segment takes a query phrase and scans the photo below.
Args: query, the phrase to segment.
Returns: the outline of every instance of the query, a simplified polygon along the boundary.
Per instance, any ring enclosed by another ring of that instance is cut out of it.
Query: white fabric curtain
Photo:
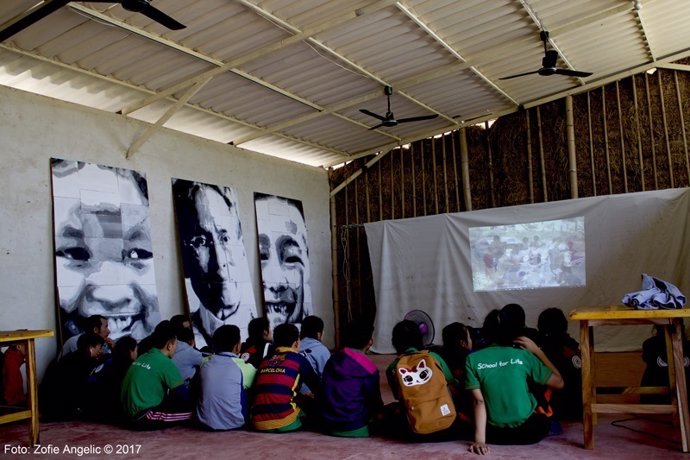
[[[488,312],[509,303],[519,303],[525,308],[528,326],[536,327],[538,315],[544,308],[559,307],[567,314],[575,308],[619,304],[624,294],[641,289],[641,273],[646,273],[674,284],[687,296],[690,292],[690,205],[689,188],[598,197],[378,222],[365,225],[372,268],[377,307],[373,352],[392,353],[391,336],[392,327],[411,309],[425,310],[432,318],[436,331],[434,343],[440,344],[442,327],[456,320],[479,328]],[[574,218],[584,217],[585,226],[586,282],[584,286],[477,292],[473,290],[469,229],[473,227],[496,226]],[[595,343],[597,351],[626,351],[639,350],[643,340],[651,335],[652,326],[596,327]],[[579,341],[578,325],[571,322],[570,333]]]

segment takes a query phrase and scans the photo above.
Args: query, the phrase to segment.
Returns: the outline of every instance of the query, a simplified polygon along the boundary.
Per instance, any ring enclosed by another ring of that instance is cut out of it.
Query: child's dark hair
[[[514,322],[516,327],[523,329],[526,327],[526,319],[525,312],[522,306],[516,303],[512,303],[504,306],[501,310],[506,312],[505,314]]]
[[[449,349],[460,347],[462,341],[468,342],[467,341],[469,334],[469,330],[467,326],[459,322],[454,322],[445,326],[442,331],[442,335],[443,347]]]
[[[345,347],[363,350],[367,346],[373,335],[374,327],[370,321],[365,321],[362,319],[355,319],[347,324],[344,329],[344,338],[343,342]]]
[[[105,317],[101,315],[91,315],[85,319],[84,324],[84,330],[87,332],[94,332],[94,329],[100,330],[102,323],[102,319],[107,321]]]
[[[299,331],[295,325],[287,323],[289,324],[281,324],[275,327],[273,333],[274,343],[276,347],[289,347],[293,345],[293,343],[299,339]]]
[[[127,363],[131,362],[131,352],[137,348],[137,342],[134,338],[129,335],[126,335],[119,338],[115,344],[112,355],[114,363]]]
[[[171,317],[170,321],[176,329],[181,328],[185,328],[184,323],[187,322],[191,323],[191,322],[188,316],[183,314],[178,314]]]
[[[324,326],[324,322],[320,317],[311,315],[306,317],[302,321],[301,326],[300,339],[309,338],[318,339],[318,335],[323,333]]]
[[[99,345],[103,346],[105,342],[103,338],[99,335],[93,332],[86,332],[81,334],[77,340],[77,349],[81,352],[88,352],[90,347],[95,347]]]
[[[188,344],[194,341],[194,333],[192,329],[184,327],[180,325],[176,327],[173,325],[171,320],[171,324],[176,330],[176,335],[177,339]]]
[[[265,317],[258,317],[251,320],[248,324],[248,342],[257,344],[258,343],[262,343],[264,340],[264,332],[271,330],[269,320]]]
[[[404,353],[408,348],[422,349],[424,345],[423,342],[423,336],[417,324],[410,320],[402,320],[395,325],[392,332],[392,344],[398,353]]]
[[[567,332],[568,323],[564,313],[558,308],[552,307],[554,308],[548,308],[541,312],[538,318],[537,327],[540,333],[546,336],[558,336]]]
[[[240,341],[240,329],[235,325],[223,325],[214,332],[212,339],[213,350],[215,353],[226,352],[231,352]]]
[[[500,310],[492,310],[485,319],[483,327],[485,334],[489,337],[492,342],[502,346],[512,346],[514,340],[523,334],[524,330],[524,324],[521,318],[520,311],[511,306],[517,304],[512,304]]]
[[[152,339],[151,346],[160,349],[164,349],[167,343],[172,340],[176,340],[176,332],[174,327],[169,320],[163,320],[156,326],[152,335]]]

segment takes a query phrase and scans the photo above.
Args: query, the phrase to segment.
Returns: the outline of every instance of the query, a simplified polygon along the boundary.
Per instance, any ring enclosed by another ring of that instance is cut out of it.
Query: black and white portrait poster
[[[56,276],[59,305],[58,311],[63,340],[82,332],[84,319],[92,315],[101,315],[107,319],[111,337],[114,341],[125,335],[130,335],[139,340],[150,334],[160,319],[156,288],[150,228],[147,183],[144,175],[132,170],[105,166],[79,161],[52,159],[52,175]]]
[[[255,204],[262,283],[264,299],[264,311],[272,327],[284,323],[300,323],[304,317],[313,314],[311,292],[309,283],[310,277],[310,269],[306,222],[301,201],[277,196],[255,193]]]
[[[196,347],[201,348],[208,344],[215,330],[223,324],[233,324],[240,328],[243,340],[247,337],[247,326],[250,320],[257,316],[256,305],[243,238],[236,197],[233,188],[173,178],[173,197],[182,258],[188,307],[195,333]]]

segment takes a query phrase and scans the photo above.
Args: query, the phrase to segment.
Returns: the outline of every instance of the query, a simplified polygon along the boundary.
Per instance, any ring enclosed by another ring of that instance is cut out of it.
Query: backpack
[[[400,400],[403,404],[410,427],[415,434],[429,434],[449,428],[456,419],[456,410],[444,375],[441,367],[433,355],[425,351],[404,354],[400,357],[395,367],[395,373],[400,393]]]

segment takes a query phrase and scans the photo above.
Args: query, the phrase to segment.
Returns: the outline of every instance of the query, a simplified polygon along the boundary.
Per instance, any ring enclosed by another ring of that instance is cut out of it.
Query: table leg
[[[30,445],[34,446],[38,443],[39,435],[39,414],[38,405],[37,386],[36,371],[35,350],[34,339],[30,339],[26,341],[26,350],[27,354],[26,359],[27,390],[28,394],[28,405],[31,412],[30,427],[29,426]]]
[[[673,360],[675,375],[675,388],[677,399],[678,414],[680,423],[682,447],[683,452],[688,452],[688,437],[690,433],[690,419],[688,411],[688,406],[686,380],[684,362],[682,330],[682,319],[674,318],[672,322],[672,338]]]
[[[583,425],[584,447],[587,449],[593,449],[593,442],[592,397],[593,380],[592,379],[592,367],[591,346],[589,330],[589,322],[581,319],[580,324],[581,352],[582,390],[583,418]]]
[[[673,349],[673,339],[674,327],[672,322],[670,319],[669,322],[664,328],[664,333],[666,352],[667,371],[669,379],[669,388],[671,400],[671,403],[674,407],[676,409],[672,415],[672,422],[674,427],[678,427],[680,423],[680,413],[678,404],[678,400],[676,388],[677,384],[676,380],[675,361]]]

